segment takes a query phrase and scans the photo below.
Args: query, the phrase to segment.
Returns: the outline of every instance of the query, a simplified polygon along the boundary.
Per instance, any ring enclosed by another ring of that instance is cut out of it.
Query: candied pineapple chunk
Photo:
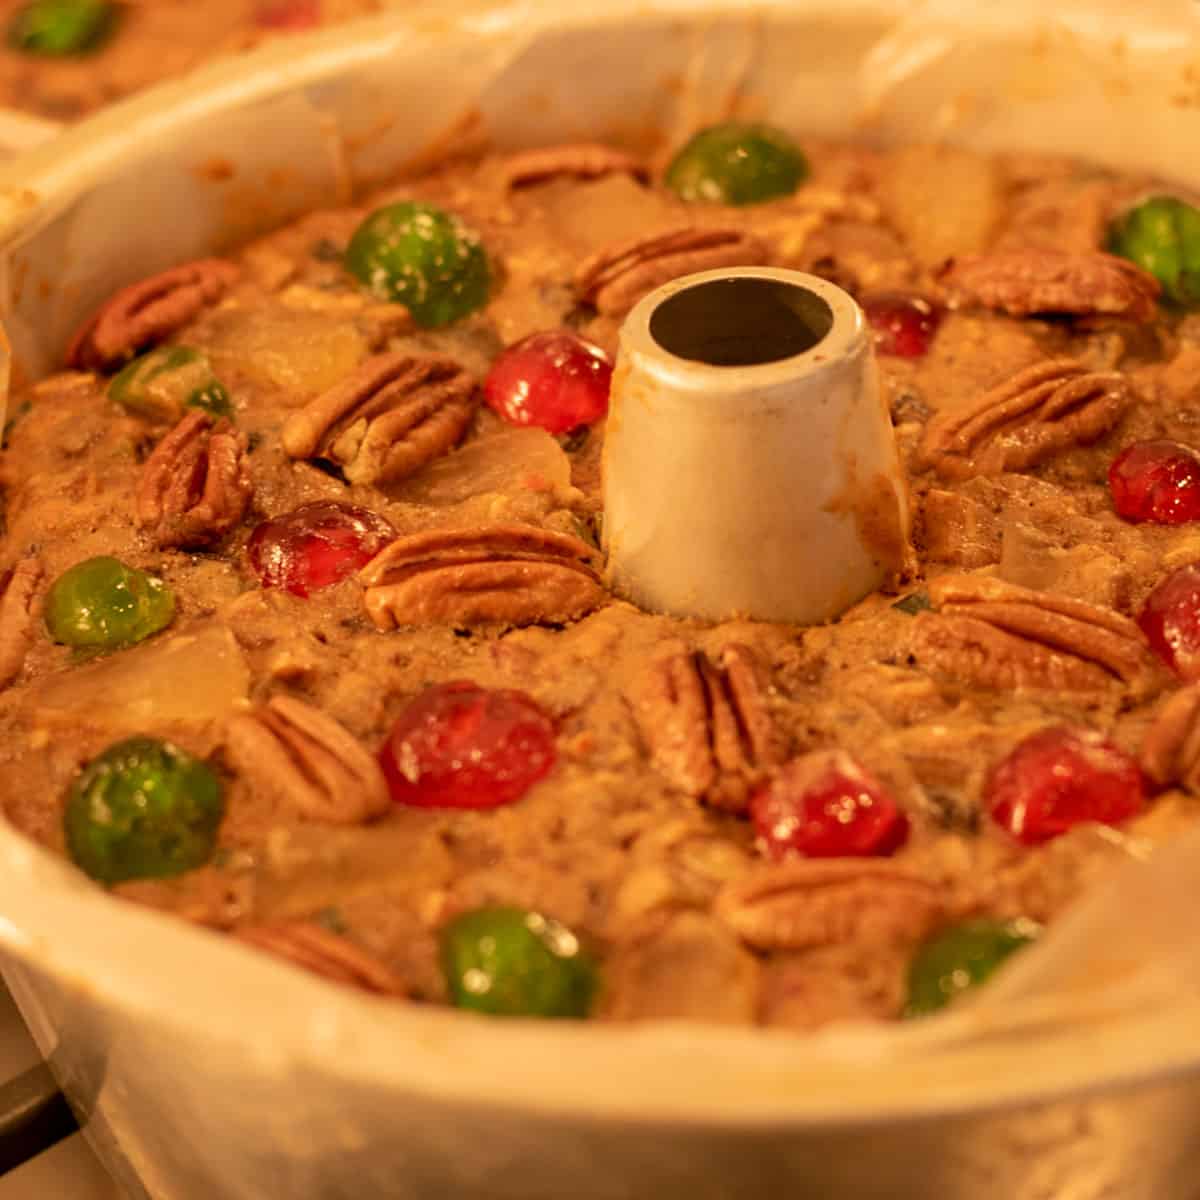
[[[155,639],[139,647],[50,678],[38,694],[38,708],[47,719],[85,717],[89,722],[132,730],[153,722],[185,722],[199,724],[221,719],[249,694],[250,670],[230,630],[225,626],[211,624]]]
[[[405,484],[398,494],[403,500],[437,506],[450,505],[484,493],[512,493],[532,487],[544,491],[568,488],[571,481],[570,462],[557,441],[542,429],[515,429],[473,441],[461,449],[434,461],[423,471]]]
[[[369,352],[368,340],[345,315],[276,307],[250,311],[231,308],[214,322],[214,332],[208,351],[217,376],[232,382],[240,376],[254,384],[294,396],[300,403],[329,389],[352,372]]]
[[[891,169],[882,180],[882,197],[887,215],[898,231],[904,236],[918,260],[928,268],[937,268],[950,258],[984,250],[997,223],[1002,202],[1002,179],[996,162],[952,147],[924,145],[903,149],[891,159]]]

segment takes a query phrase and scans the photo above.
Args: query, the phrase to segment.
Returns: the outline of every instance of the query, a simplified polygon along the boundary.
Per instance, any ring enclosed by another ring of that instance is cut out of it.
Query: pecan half
[[[943,910],[935,885],[884,860],[858,859],[798,859],[771,865],[726,886],[715,900],[713,913],[750,945],[759,950],[792,950],[854,942],[859,946],[904,944],[920,940],[935,926]]]
[[[1200,793],[1200,684],[1193,684],[1177,691],[1164,701],[1156,713],[1152,724],[1145,734],[1140,753],[1140,764],[1143,771],[1154,783],[1164,787],[1178,784],[1193,793]]]
[[[1103,315],[1123,317],[1142,322],[1153,320],[1160,286],[1154,277],[1128,260],[1098,251],[1074,252],[1029,248],[962,257],[953,262],[941,278],[952,304],[973,304],[1021,317],[1039,313],[1057,313],[1086,316]]]
[[[200,547],[216,542],[239,523],[254,491],[245,459],[248,438],[222,419],[217,421],[200,409],[186,414],[173,430],[162,439],[144,465],[136,500],[136,523],[161,547]]]
[[[314,921],[294,920],[235,929],[233,936],[246,944],[281,957],[299,967],[337,983],[388,996],[406,996],[407,988],[393,972],[358,946]]]
[[[758,658],[749,647],[733,642],[723,648],[716,663],[705,654],[680,647],[649,666],[630,697],[632,710],[656,768],[683,792],[706,799],[713,807],[744,813],[752,790],[770,768],[784,761],[782,740],[767,706]]]
[[[649,168],[633,156],[621,150],[601,144],[589,143],[573,143],[534,149],[515,154],[506,159],[502,169],[502,186],[507,190],[528,186],[559,176],[591,179],[614,173],[626,173],[643,182],[649,179]]]
[[[104,370],[120,364],[148,345],[161,341],[196,317],[202,310],[221,299],[240,274],[237,265],[221,259],[205,259],[182,265],[120,289],[75,333],[66,352],[66,365],[85,369]]]
[[[363,823],[388,811],[390,802],[387,785],[375,758],[335,719],[296,699],[278,694],[252,713],[235,715],[225,726],[225,748],[233,768],[268,793],[278,796],[289,808],[310,819],[335,824]]]
[[[588,544],[573,536],[529,525],[503,523],[464,529],[434,529],[395,540],[360,570],[366,587],[365,602],[368,614],[378,629],[387,630],[403,625],[442,624],[461,626],[491,623],[521,625],[577,619],[601,604],[605,594],[593,563],[594,552]]]
[[[1023,369],[970,404],[937,414],[926,427],[920,447],[921,462],[945,478],[958,479],[1027,469],[1056,453],[1077,445],[1090,444],[1114,427],[1134,397],[1122,373],[1094,371],[1071,359],[1054,359]]]
[[[580,299],[593,305],[601,314],[621,315],[643,296],[662,284],[686,274],[723,267],[758,265],[768,262],[767,245],[756,236],[731,228],[700,228],[690,226],[621,242],[596,253],[583,262],[576,273],[575,286]]]
[[[10,684],[22,668],[25,656],[34,636],[34,623],[33,607],[36,589],[42,577],[41,563],[35,557],[27,557],[16,564],[6,578],[0,575],[0,587],[2,591],[0,598],[0,689]]]
[[[914,617],[910,650],[920,665],[968,684],[1000,691],[1024,688],[1075,691],[1101,690],[1119,681],[1140,694],[1149,693],[1163,678],[1135,622],[1114,611],[1054,593],[1037,591],[987,577],[962,575],[942,577],[928,586],[936,611]]]
[[[350,376],[288,419],[281,434],[283,446],[292,458],[323,458],[340,464],[349,483],[377,484],[401,480],[454,446],[463,435],[478,404],[476,380],[453,359],[443,356],[415,357],[404,352],[371,357]]]

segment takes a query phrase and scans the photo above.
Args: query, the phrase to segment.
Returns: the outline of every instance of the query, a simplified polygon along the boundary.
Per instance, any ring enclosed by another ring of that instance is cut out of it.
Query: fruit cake
[[[0,105],[30,111],[53,120],[71,121],[154,83],[182,74],[207,59],[248,49],[276,35],[312,29],[383,10],[391,0],[87,0],[0,0],[0,24],[6,32],[0,45]]]
[[[1195,822],[1200,774],[1200,337],[1200,215],[1184,190],[1065,159],[821,141],[763,124],[727,123],[669,149],[576,143],[454,161],[376,193],[364,206],[315,212],[226,256],[184,263],[116,291],[70,340],[60,371],[12,394],[0,473],[0,793],[9,821],[110,890],[394,1003],[450,1004],[488,1014],[621,1020],[676,1018],[808,1029],[839,1018],[894,1020],[932,1012],[982,981],[1085,889]],[[603,558],[602,451],[618,330],[631,305],[660,283],[694,271],[751,264],[797,268],[832,280],[858,299],[870,327],[914,511],[911,552],[882,589],[822,626],[680,619],[638,609],[609,588]]]

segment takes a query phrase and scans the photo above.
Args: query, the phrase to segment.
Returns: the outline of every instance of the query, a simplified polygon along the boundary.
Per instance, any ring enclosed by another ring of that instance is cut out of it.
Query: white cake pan
[[[165,1200],[343,1200],[370,1198],[485,1200],[708,1200],[779,1195],[830,1200],[1193,1200],[1200,1169],[1200,991],[1191,931],[1199,925],[1195,837],[1069,916],[972,1007],[901,1030],[846,1026],[809,1037],[670,1023],[632,1027],[494,1021],[382,1003],[336,988],[172,919],[106,898],[68,865],[0,828],[0,941],[9,956],[5,973],[40,1044],[88,1121],[89,1138],[132,1195]],[[535,0],[492,10],[444,6],[293,42],[147,94],[74,128],[0,174],[0,307],[20,378],[51,368],[78,320],[117,285],[217,248],[388,174],[457,128],[485,129],[495,144],[515,146],[658,127],[670,136],[738,106],[799,130],[894,137],[944,135],[976,146],[1071,151],[1200,183],[1196,34],[1192,3],[1034,6],[783,3],[611,0],[593,12]]]

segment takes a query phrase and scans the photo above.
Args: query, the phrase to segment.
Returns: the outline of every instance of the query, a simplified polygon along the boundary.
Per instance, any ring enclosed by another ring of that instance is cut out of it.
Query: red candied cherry
[[[465,680],[432,686],[407,706],[394,724],[378,756],[394,802],[423,807],[470,809],[492,808],[514,802],[552,769],[556,760],[555,725],[530,696],[515,690],[487,690]]]
[[[247,549],[250,564],[265,588],[279,587],[297,596],[306,597],[312,592],[339,582],[363,566],[398,535],[385,518],[367,509],[334,501],[320,501],[303,505],[292,511],[259,524],[249,538]]]
[[[991,769],[984,786],[984,800],[994,820],[1026,846],[1054,839],[1079,823],[1090,822],[1113,825],[1135,816],[1145,805],[1145,782],[1136,761],[1095,731],[1065,727],[1051,727],[1025,738],[1010,754]]]
[[[895,852],[908,838],[908,819],[888,791],[847,753],[838,750],[813,752],[790,762],[751,798],[750,815],[766,852],[776,860],[794,852],[808,857],[883,856]]]
[[[1137,618],[1137,623],[1146,637],[1152,650],[1181,678],[1189,682],[1200,680],[1200,563],[1193,563],[1177,569],[1149,594]]]
[[[557,435],[598,421],[607,412],[613,367],[606,353],[599,347],[566,330],[537,332],[506,348],[493,363],[483,386],[486,403],[508,422],[520,426],[537,426]]]
[[[873,333],[875,347],[879,353],[906,358],[917,358],[925,355],[942,320],[943,312],[929,300],[919,296],[896,293],[884,293],[861,300],[861,306]]]
[[[1200,454],[1186,445],[1165,439],[1135,443],[1125,448],[1113,461],[1109,470],[1108,479],[1115,510],[1119,516],[1129,521],[1173,525],[1200,519]]]
[[[267,0],[257,8],[254,18],[256,25],[262,28],[273,29],[307,29],[317,27],[321,22],[321,0]]]

